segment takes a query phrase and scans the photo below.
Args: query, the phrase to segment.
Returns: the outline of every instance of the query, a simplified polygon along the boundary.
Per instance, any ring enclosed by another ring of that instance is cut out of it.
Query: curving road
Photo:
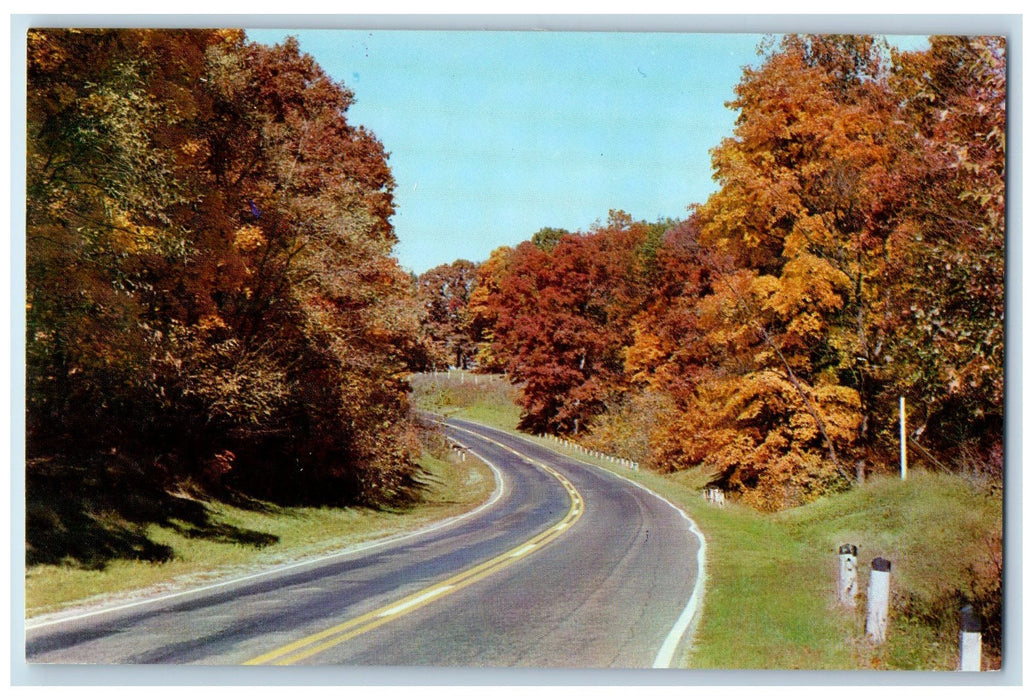
[[[617,667],[621,668],[662,667],[676,663],[695,609],[700,541],[687,518],[667,502],[624,479],[517,436],[453,418],[446,425],[448,434],[494,467],[499,485],[491,501],[467,516],[404,537],[394,538],[344,553],[190,591],[72,617],[26,622],[26,658],[29,663],[214,664],[328,664],[362,666]]]

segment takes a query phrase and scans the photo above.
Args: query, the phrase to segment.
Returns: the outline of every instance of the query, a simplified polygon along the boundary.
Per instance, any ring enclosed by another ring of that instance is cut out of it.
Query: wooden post
[[[856,569],[857,555],[857,546],[850,544],[840,545],[839,551],[840,565],[839,590],[839,602],[850,607],[856,607],[857,583]]]
[[[888,614],[890,583],[890,573],[891,565],[889,561],[878,556],[871,562],[871,570],[868,587],[868,603],[866,629],[867,634],[873,642],[880,644],[885,641],[888,618]]]
[[[971,605],[964,605],[961,611],[960,656],[959,670],[963,672],[981,672],[981,624]]]
[[[901,479],[906,481],[907,475],[907,449],[906,426],[906,408],[905,397],[901,396],[899,401],[900,435],[900,459]]]

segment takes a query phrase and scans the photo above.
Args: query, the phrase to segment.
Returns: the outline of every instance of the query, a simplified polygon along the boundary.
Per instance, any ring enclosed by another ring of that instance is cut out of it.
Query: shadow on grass
[[[37,463],[29,466],[26,476],[26,565],[62,564],[100,570],[113,560],[124,559],[161,563],[172,560],[176,553],[170,546],[152,541],[146,534],[149,524],[171,528],[184,536],[259,548],[278,542],[277,536],[216,521],[203,501],[182,495],[172,494],[131,470],[91,470]]]

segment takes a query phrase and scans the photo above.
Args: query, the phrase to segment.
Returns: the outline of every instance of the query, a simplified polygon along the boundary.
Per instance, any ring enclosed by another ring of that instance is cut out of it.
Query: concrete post
[[[885,642],[888,619],[891,562],[883,558],[878,557],[872,560],[868,589],[868,604],[866,628],[867,635],[875,643],[880,644]]]
[[[839,602],[850,607],[856,607],[857,585],[856,567],[857,559],[857,546],[850,544],[840,545],[839,551],[840,565],[839,590]]]
[[[981,668],[981,624],[971,605],[965,605],[961,611],[960,652],[960,659],[959,670],[963,672],[979,672]]]

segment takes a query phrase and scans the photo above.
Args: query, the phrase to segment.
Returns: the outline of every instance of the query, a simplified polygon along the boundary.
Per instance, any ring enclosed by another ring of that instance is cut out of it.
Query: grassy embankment
[[[846,493],[827,497],[814,503],[777,514],[763,514],[731,502],[722,508],[703,502],[700,491],[708,476],[693,470],[666,476],[646,471],[632,472],[581,454],[575,456],[639,481],[688,511],[708,541],[707,582],[702,615],[689,656],[682,660],[685,667],[704,669],[772,669],[847,670],[860,669],[951,670],[956,669],[958,612],[962,595],[975,600],[986,613],[998,575],[1002,504],[999,490],[955,476],[913,471],[906,482],[893,478],[877,478]],[[435,378],[425,375],[414,380],[414,399],[421,408],[460,416],[514,430],[520,413],[513,401],[515,390],[499,378],[473,385],[470,374],[460,383],[457,375]],[[876,647],[864,635],[865,588],[871,560],[878,555],[892,561],[892,604],[887,642]],[[856,610],[846,609],[836,603],[839,544],[857,544],[859,596]],[[986,628],[984,668],[997,667],[991,637],[1001,631]],[[575,453],[548,441],[553,449]]]
[[[459,462],[446,449],[425,453],[421,461],[426,489],[424,501],[404,509],[282,507],[273,504],[252,502],[241,507],[185,494],[173,494],[181,512],[201,513],[202,519],[167,517],[151,523],[125,522],[112,513],[90,513],[95,525],[111,530],[130,531],[150,548],[171,553],[167,560],[151,562],[122,557],[100,558],[86,565],[76,560],[27,566],[26,574],[26,615],[33,616],[74,606],[107,602],[116,597],[152,593],[202,584],[241,573],[340,550],[359,543],[404,532],[462,513],[487,500],[495,487],[492,472],[476,459]],[[28,506],[34,518],[48,517],[45,498]]]

